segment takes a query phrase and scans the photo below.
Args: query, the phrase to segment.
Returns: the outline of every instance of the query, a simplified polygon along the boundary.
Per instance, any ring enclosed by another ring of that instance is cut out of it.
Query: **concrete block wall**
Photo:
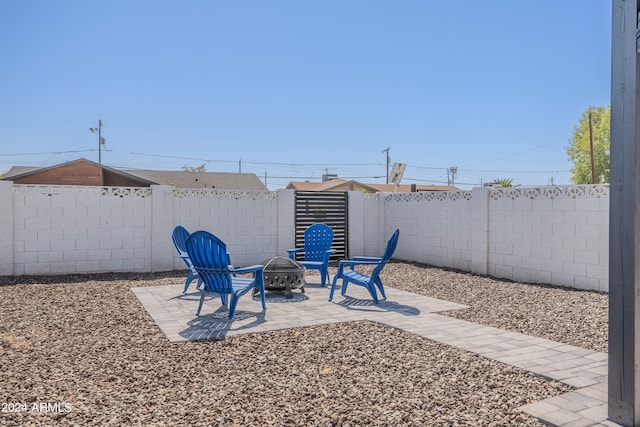
[[[120,271],[162,271],[185,268],[173,247],[170,236],[174,225],[181,224],[189,230],[206,229],[221,237],[228,245],[234,264],[242,266],[261,262],[276,255],[286,255],[286,249],[294,246],[295,191],[256,192],[174,189],[168,185],[147,188],[81,187],[16,185],[0,181],[0,275],[60,274]],[[377,194],[349,193],[349,256],[380,256],[393,229],[400,228],[401,232],[395,258],[516,280],[604,291],[608,291],[608,229],[609,211],[608,186],[556,186],[501,189],[477,188],[471,191]]]
[[[120,188],[15,186],[9,199],[13,214],[10,222],[13,229],[13,258],[11,275],[24,275],[80,273],[107,271],[149,271],[151,267],[150,225],[151,201],[149,189]]]
[[[348,192],[349,232],[347,257],[362,256],[381,256],[385,246],[384,235],[386,231],[384,217],[384,204],[380,203],[379,194],[366,194],[356,191]]]
[[[425,263],[436,266],[470,270],[472,254],[472,193],[468,191],[449,191],[445,192],[427,192],[388,194],[380,198],[385,208],[385,243],[393,229],[400,228],[400,236],[394,258]]]
[[[607,186],[556,186],[532,188],[505,188],[489,190],[488,229],[488,274],[520,281],[550,284],[575,288],[604,291],[608,291],[608,250],[609,194]]]
[[[171,233],[175,225],[181,224],[191,231],[202,229],[213,232],[225,241],[236,265],[240,266],[258,263],[277,255],[286,255],[286,249],[294,246],[294,190],[283,190],[276,192],[238,192],[203,190],[177,190],[170,186],[153,186],[149,188],[14,185],[10,182],[0,182],[0,275],[26,275],[104,272],[154,272],[185,268],[171,241]]]
[[[209,190],[194,190],[182,189],[175,191],[173,202],[173,219],[171,229],[179,223],[190,231],[206,230],[220,237],[226,244],[234,265],[243,266],[259,263],[278,255],[287,256],[286,249],[295,247],[294,206],[294,190],[281,190],[276,192],[252,191],[230,191],[224,192]],[[175,255],[173,268],[182,268],[182,261]]]
[[[476,188],[471,191],[408,193],[378,195],[379,201],[385,206],[381,231],[400,227],[401,234],[394,258],[410,261],[415,261],[437,266],[454,268],[475,273],[531,283],[542,283],[588,290],[608,291],[608,256],[609,188],[605,185],[498,188]],[[382,240],[384,232],[378,231],[377,238]]]
[[[12,182],[6,181],[0,181],[0,276],[8,276],[13,274],[14,268],[14,220],[13,197],[13,187]]]

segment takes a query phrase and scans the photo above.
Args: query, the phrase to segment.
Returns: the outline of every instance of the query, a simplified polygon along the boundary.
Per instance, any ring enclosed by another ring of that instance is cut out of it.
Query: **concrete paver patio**
[[[415,294],[392,288],[385,288],[388,297],[375,306],[364,288],[351,285],[346,296],[341,296],[338,289],[332,302],[328,302],[329,289],[318,286],[319,277],[308,276],[304,294],[296,290],[291,299],[286,299],[283,292],[267,292],[267,310],[262,310],[259,296],[245,296],[239,300],[234,320],[227,320],[228,311],[213,294],[207,297],[200,316],[195,315],[201,292],[193,287],[183,295],[181,283],[164,286],[131,288],[134,293],[168,339],[173,342],[193,340],[221,339],[233,335],[356,320],[368,320],[382,323],[507,364],[527,370],[544,377],[562,382],[577,389],[569,393],[523,406],[524,411],[552,426],[617,426],[607,419],[607,354],[440,315],[437,312],[467,308],[463,305]]]

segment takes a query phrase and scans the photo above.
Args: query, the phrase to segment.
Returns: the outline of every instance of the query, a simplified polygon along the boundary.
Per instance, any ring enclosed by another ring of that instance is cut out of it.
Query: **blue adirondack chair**
[[[308,227],[304,233],[304,248],[287,249],[287,251],[290,259],[295,260],[295,254],[299,252],[304,252],[304,260],[297,261],[306,268],[319,270],[321,277],[321,286],[325,287],[329,279],[328,263],[330,256],[337,251],[331,248],[334,236],[334,232],[328,225],[321,223],[315,223]]]
[[[338,279],[343,279],[341,294],[344,295],[347,289],[347,285],[350,283],[365,287],[371,296],[375,304],[379,303],[376,288],[381,292],[382,298],[386,299],[383,284],[380,278],[380,274],[393,255],[397,245],[399,234],[399,229],[396,229],[392,234],[387,243],[386,250],[381,258],[373,257],[355,257],[351,260],[341,260],[338,267],[337,273],[334,277],[330,294],[329,301],[332,300]],[[355,267],[359,265],[372,265],[374,268],[370,276],[357,272]]]
[[[263,273],[264,266],[258,265],[240,268],[234,268],[229,265],[229,257],[226,250],[226,244],[217,237],[206,231],[196,231],[187,238],[185,244],[188,255],[203,284],[202,293],[196,315],[199,315],[207,292],[213,292],[221,294],[223,305],[227,305],[228,298],[230,297],[228,306],[229,314],[228,318],[233,319],[239,298],[255,288],[260,292],[263,311],[266,307]],[[238,277],[233,274],[253,273],[253,277]]]
[[[202,282],[189,257],[186,250],[185,242],[190,233],[182,226],[178,225],[174,229],[172,233],[172,240],[181,258],[185,263],[189,270],[189,272],[185,282],[183,293],[187,291],[190,284],[194,279],[198,279],[197,288],[200,288]]]

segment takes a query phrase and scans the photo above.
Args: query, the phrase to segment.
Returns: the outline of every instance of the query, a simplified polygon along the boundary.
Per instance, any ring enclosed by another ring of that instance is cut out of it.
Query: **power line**
[[[469,169],[465,169],[462,171],[466,173],[469,172],[492,173],[546,173],[569,172],[571,171],[569,170],[560,170],[538,171],[531,171],[515,170],[511,171],[507,170],[479,170]]]
[[[467,165],[464,167],[472,166],[489,163],[495,161],[503,160],[508,158],[513,157],[533,151],[546,146],[554,144],[560,141],[566,140],[569,138],[559,138],[550,142],[536,146],[526,150],[514,153],[501,157],[488,160]]]
[[[323,167],[330,166],[382,166],[381,164],[369,163],[334,163],[330,164],[326,163],[293,163],[271,162],[257,161],[245,160],[243,159],[241,163],[259,165],[274,165],[294,167],[307,166]],[[221,163],[238,163],[238,160],[219,160],[199,158],[185,157],[145,153],[131,152],[123,152],[128,154],[155,157],[184,160],[204,161],[202,162],[212,163],[216,162]],[[111,150],[114,152],[121,152],[116,150]]]
[[[181,160],[187,160],[200,161],[208,163],[218,162],[225,163],[237,163],[237,161],[226,160],[216,160],[199,158],[185,157],[176,156],[162,155],[146,153],[128,152],[121,152],[122,153],[152,157],[165,158]],[[115,150],[113,152],[120,152]]]
[[[384,177],[378,173],[385,165],[378,163],[290,163],[247,160],[242,159],[243,165],[247,165],[277,168],[281,167],[288,168],[300,168],[302,173],[298,176],[291,176],[287,174],[283,176],[273,176],[274,179],[317,179],[316,173],[320,168],[337,170],[348,167],[350,169],[342,172],[354,172],[354,168],[362,167],[374,169],[359,169],[365,174],[359,175],[346,175],[340,177],[347,179],[379,179]],[[209,163],[238,164],[238,160],[220,160],[200,158],[135,152],[125,152],[110,149],[106,151],[135,155],[178,160],[195,161]],[[561,172],[571,172],[563,170],[530,170],[526,171],[520,170],[485,170],[459,168],[458,173],[465,176],[476,173],[489,174],[505,173],[512,174],[551,174]],[[53,156],[62,154],[96,152],[98,149],[87,149],[83,150],[70,150],[28,153],[10,153],[0,154],[0,157],[40,155],[48,155]],[[408,165],[414,176],[419,176],[429,171],[447,171],[447,167],[419,166]],[[410,178],[406,175],[405,180],[438,183],[446,182],[445,180]],[[552,143],[547,143],[521,152],[527,152]]]

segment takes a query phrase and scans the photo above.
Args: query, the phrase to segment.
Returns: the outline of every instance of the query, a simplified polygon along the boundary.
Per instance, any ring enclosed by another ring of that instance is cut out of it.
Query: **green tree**
[[[516,187],[519,185],[513,185],[513,179],[511,178],[501,178],[499,179],[494,179],[494,181],[490,184],[498,185],[505,188]]]
[[[604,107],[596,107],[590,106],[582,116],[579,122],[575,127],[573,136],[567,149],[568,158],[573,162],[571,181],[575,184],[592,184],[589,116],[591,116],[591,133],[593,141],[593,152],[595,176],[595,183],[610,183],[610,106]]]

